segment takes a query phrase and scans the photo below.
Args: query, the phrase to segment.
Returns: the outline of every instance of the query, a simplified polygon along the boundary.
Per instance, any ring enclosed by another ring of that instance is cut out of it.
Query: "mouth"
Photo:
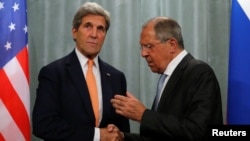
[[[149,67],[152,67],[153,65],[153,63],[149,61],[147,61]]]
[[[148,63],[148,65],[151,69],[154,65],[152,63]]]
[[[87,44],[92,45],[97,45],[97,43],[95,42],[87,42]]]

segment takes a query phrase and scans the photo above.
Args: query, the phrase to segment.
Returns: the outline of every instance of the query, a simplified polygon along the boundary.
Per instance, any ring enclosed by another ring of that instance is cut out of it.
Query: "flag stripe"
[[[2,137],[0,138],[4,138],[1,140],[5,141],[3,140],[10,141],[24,141],[25,139],[22,133],[13,120],[10,114],[5,106],[1,100],[0,101],[0,112],[1,110],[0,114],[2,118],[3,116],[4,120],[0,121],[0,128],[2,133]]]
[[[11,83],[11,84],[17,93],[21,100],[25,106],[25,108],[28,113],[28,115],[30,115],[29,112],[30,107],[29,102],[30,104],[29,93],[29,86],[28,81],[24,72],[21,65],[20,65],[18,60],[16,59],[18,58],[13,58],[13,59],[9,61],[9,62],[4,68],[4,70],[8,78]]]
[[[4,141],[4,138],[0,132],[0,141]]]
[[[238,0],[238,1],[244,12],[247,16],[250,21],[250,1],[248,0]]]
[[[30,80],[28,79],[30,78],[29,75],[29,62],[28,57],[29,59],[28,54],[28,48],[27,46],[23,48],[24,49],[20,51],[18,55],[17,53],[17,56],[16,56],[21,66],[23,71],[25,74],[26,78],[28,82],[28,85]]]
[[[26,127],[30,127],[28,114],[24,106],[24,105],[16,92],[13,88],[7,76],[4,71],[0,70],[0,76],[2,76],[0,83],[0,86],[5,86],[1,88],[1,92],[0,96],[4,104],[7,108],[11,116],[18,126],[25,137],[26,139],[26,141],[28,141],[30,137],[30,129]],[[12,129],[11,126],[7,126],[11,129]],[[13,136],[15,135],[10,135]],[[11,131],[10,129],[9,131]]]

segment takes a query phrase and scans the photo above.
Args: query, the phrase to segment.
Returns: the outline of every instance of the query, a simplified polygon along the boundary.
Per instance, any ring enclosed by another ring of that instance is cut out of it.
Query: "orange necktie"
[[[98,126],[99,122],[99,108],[98,93],[97,86],[95,78],[93,71],[93,62],[94,64],[93,60],[88,60],[88,68],[86,76],[87,85],[88,87],[91,99],[91,101],[96,121],[96,127]]]

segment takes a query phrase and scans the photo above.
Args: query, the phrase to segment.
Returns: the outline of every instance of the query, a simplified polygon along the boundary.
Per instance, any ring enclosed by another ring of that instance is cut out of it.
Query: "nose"
[[[141,56],[144,57],[148,56],[148,52],[143,48],[141,48]]]
[[[93,28],[91,34],[90,34],[92,38],[96,38],[97,36],[97,28]]]

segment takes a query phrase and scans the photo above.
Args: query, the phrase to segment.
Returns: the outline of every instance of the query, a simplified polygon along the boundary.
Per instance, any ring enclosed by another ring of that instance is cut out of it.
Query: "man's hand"
[[[124,139],[124,134],[113,124],[109,124],[106,128],[102,128],[100,129],[101,141],[123,141]]]
[[[127,92],[127,97],[125,96],[119,95],[115,95],[115,96],[112,100],[111,98],[111,102],[117,113],[126,117],[133,120],[140,122],[143,114],[146,109],[144,105],[135,97],[131,94],[132,93]]]

